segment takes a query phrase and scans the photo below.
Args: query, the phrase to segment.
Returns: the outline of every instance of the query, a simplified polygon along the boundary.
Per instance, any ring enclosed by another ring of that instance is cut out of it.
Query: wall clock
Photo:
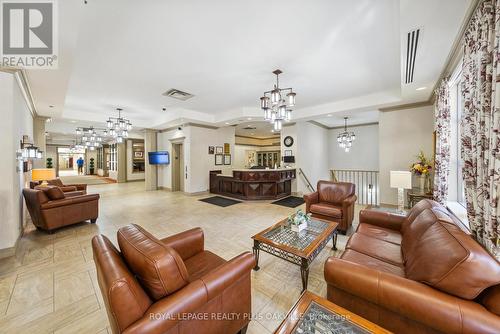
[[[284,145],[287,147],[291,147],[293,145],[294,141],[292,137],[290,136],[286,136],[284,139]]]

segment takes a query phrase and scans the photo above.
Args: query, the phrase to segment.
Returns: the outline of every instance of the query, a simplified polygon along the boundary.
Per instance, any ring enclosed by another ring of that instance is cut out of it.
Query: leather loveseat
[[[327,285],[327,299],[395,333],[500,333],[500,264],[461,228],[458,222],[446,208],[431,200],[423,200],[414,206],[406,217],[374,210],[361,210],[360,223],[356,233],[352,235],[341,258],[330,257],[325,264],[324,272]]]
[[[69,192],[75,192],[77,191],[82,193],[78,193],[83,195],[87,193],[87,184],[64,184],[60,178],[55,178],[57,179],[47,180],[48,185],[60,187],[62,191],[66,193]],[[42,183],[41,181],[30,181],[30,189],[34,189]]]
[[[351,226],[354,216],[355,203],[357,199],[355,192],[355,185],[351,183],[341,182],[318,181],[317,186],[317,191],[303,196],[306,203],[306,213],[311,213],[313,217],[314,217],[331,221],[338,223],[338,231],[345,234]]]
[[[180,334],[201,333],[226,334],[245,333],[251,315],[251,271],[255,264],[254,256],[250,253],[246,252],[228,261],[204,249],[204,233],[199,227],[159,240],[137,225],[127,225],[118,231],[117,239],[121,252],[103,235],[95,236],[92,241],[94,259],[97,269],[98,283],[102,293],[113,333],[168,334]]]
[[[42,230],[51,231],[57,228],[89,220],[94,224],[98,217],[98,208],[99,194],[78,195],[70,194],[66,195],[59,187],[53,186],[48,186],[40,189],[23,189],[23,195],[33,223],[37,228]]]

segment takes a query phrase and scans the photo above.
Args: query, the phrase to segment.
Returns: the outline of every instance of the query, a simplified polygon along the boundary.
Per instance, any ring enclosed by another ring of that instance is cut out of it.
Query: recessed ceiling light
[[[419,91],[427,89],[427,87],[420,87],[415,89],[417,90],[418,91]]]
[[[255,135],[255,133],[251,133],[251,135]]]
[[[225,122],[226,125],[230,125],[230,123],[229,122]]]
[[[71,120],[71,123],[77,123],[77,121],[75,120]]]
[[[250,117],[248,117],[247,120],[252,120],[252,118]]]
[[[334,116],[331,114],[326,115],[329,117],[330,117]]]
[[[48,123],[52,122],[52,118],[47,118],[46,121],[46,123]]]

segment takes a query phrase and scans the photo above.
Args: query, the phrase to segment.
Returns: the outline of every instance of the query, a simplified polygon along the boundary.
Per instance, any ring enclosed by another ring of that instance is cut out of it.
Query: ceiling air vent
[[[177,89],[171,89],[162,94],[162,95],[180,100],[185,101],[193,97],[195,95],[188,93],[184,92]]]
[[[407,84],[412,83],[414,78],[415,62],[419,40],[420,33],[420,29],[416,29],[409,32],[408,31],[407,38],[406,60],[405,77],[405,83]]]

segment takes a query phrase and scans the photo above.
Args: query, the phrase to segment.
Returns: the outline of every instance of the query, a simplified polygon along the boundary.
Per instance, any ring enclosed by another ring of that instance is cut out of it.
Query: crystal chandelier
[[[261,104],[261,108],[264,112],[264,119],[274,125],[274,131],[281,131],[284,121],[290,121],[292,109],[295,105],[295,99],[296,93],[292,91],[292,88],[279,88],[279,75],[283,72],[278,69],[272,72],[276,75],[276,83],[274,86],[273,90],[264,92],[264,96],[260,98]]]
[[[77,139],[74,148],[77,149],[88,149],[93,151],[97,148],[101,147],[103,140],[103,136],[107,136],[107,130],[104,130],[104,134],[100,134],[95,128],[91,126],[92,127],[86,128],[78,127],[76,130]],[[79,141],[77,136],[81,136]]]
[[[354,132],[348,132],[347,129],[347,123],[348,117],[344,117],[345,124],[344,125],[344,131],[337,136],[337,141],[339,145],[339,147],[345,150],[345,152],[349,152],[353,142],[356,138]]]
[[[117,108],[118,113],[118,117],[109,117],[107,122],[107,126],[109,130],[109,135],[114,137],[117,143],[122,143],[124,139],[128,137],[128,131],[132,130],[132,126],[131,121],[120,116],[123,109]]]

